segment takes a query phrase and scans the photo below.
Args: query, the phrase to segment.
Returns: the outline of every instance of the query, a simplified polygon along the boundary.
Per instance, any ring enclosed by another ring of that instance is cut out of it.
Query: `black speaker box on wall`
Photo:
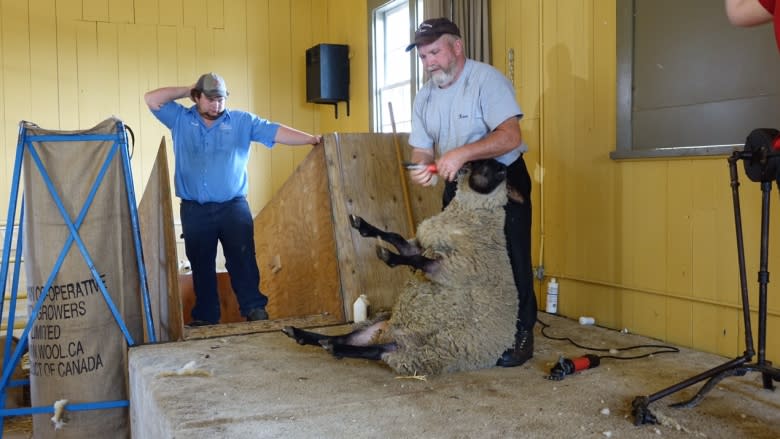
[[[341,101],[349,102],[349,69],[348,46],[336,44],[320,44],[306,50],[306,62],[307,102],[325,104],[332,104],[336,106]]]

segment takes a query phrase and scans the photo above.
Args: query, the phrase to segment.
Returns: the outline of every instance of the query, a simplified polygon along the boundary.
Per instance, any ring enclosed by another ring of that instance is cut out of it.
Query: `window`
[[[408,132],[411,128],[411,109],[414,95],[420,84],[421,68],[413,51],[409,52],[404,51],[412,39],[411,29],[416,29],[417,17],[421,17],[422,0],[394,0],[393,1],[377,2],[374,8],[370,1],[371,25],[372,79],[371,83],[372,131],[377,132],[393,132],[393,121],[397,132]],[[390,103],[392,107],[392,116],[390,110]]]
[[[777,80],[780,65],[771,25],[748,28],[737,28],[728,23],[722,2],[707,0],[618,0],[617,7],[617,150],[611,155],[615,158],[656,157],[728,154],[736,147],[744,145],[745,139],[754,128],[780,128],[780,84]]]

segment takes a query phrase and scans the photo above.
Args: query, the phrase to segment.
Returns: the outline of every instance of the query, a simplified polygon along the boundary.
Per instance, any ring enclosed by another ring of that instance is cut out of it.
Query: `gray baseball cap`
[[[229,96],[224,79],[216,73],[211,72],[201,75],[194,88],[209,97],[225,97]]]

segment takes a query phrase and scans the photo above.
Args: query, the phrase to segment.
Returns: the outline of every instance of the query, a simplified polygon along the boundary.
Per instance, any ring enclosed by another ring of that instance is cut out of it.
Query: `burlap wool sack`
[[[74,241],[56,275],[37,315],[29,315],[34,322],[28,337],[29,344],[31,401],[33,407],[53,405],[58,401],[67,400],[69,404],[127,400],[127,342],[111,312],[83,255]],[[114,139],[99,141],[48,141],[32,143],[67,214],[75,225],[95,268],[135,342],[140,342],[143,333],[139,277],[121,154],[117,149],[81,225],[76,223],[101,169],[114,146]],[[30,152],[25,148],[23,167],[25,214],[23,226],[25,268],[29,313],[44,292],[44,288],[71,234]],[[128,408],[76,411],[67,411],[67,404],[63,417],[54,423],[51,414],[33,415],[33,430],[35,438],[130,438]],[[49,131],[27,123],[27,137],[41,135],[67,135],[69,139],[98,134],[120,135],[116,119],[110,118],[91,129],[82,131]]]

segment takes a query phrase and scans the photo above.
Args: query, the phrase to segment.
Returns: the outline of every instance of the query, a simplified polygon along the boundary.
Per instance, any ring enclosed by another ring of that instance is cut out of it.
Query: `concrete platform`
[[[566,342],[543,338],[536,327],[536,357],[520,368],[497,368],[433,377],[399,377],[381,363],[350,359],[336,360],[318,347],[300,346],[280,332],[225,337],[136,347],[130,353],[131,412],[134,437],[203,439],[224,438],[515,438],[659,438],[725,437],[780,438],[780,394],[762,388],[760,373],[723,379],[696,408],[674,409],[666,405],[692,396],[699,386],[668,396],[649,405],[662,424],[634,426],[630,403],[637,396],[648,395],[723,363],[729,359],[684,349],[678,354],[665,354],[632,361],[602,360],[600,367],[565,377],[563,381],[551,381],[544,378],[560,355],[574,357],[588,353]],[[610,349],[658,341],[597,327],[585,327],[567,319],[540,313],[540,319],[552,326],[545,331],[550,335],[570,337],[585,345]],[[341,332],[345,327],[330,327],[324,331]],[[646,349],[624,355],[650,352]]]

